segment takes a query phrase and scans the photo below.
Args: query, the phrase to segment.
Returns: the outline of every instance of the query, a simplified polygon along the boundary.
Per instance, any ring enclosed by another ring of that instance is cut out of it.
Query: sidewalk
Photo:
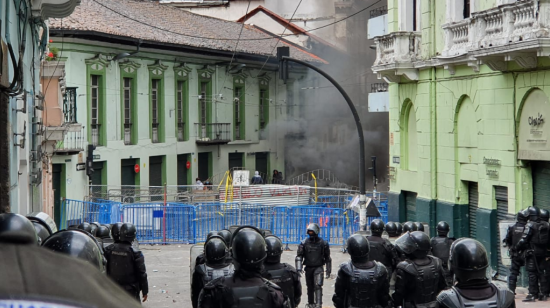
[[[146,264],[149,280],[149,300],[142,306],[146,308],[162,308],[166,307],[191,308],[190,291],[190,249],[191,245],[168,245],[164,246],[158,245],[141,245],[140,247],[145,257]],[[333,262],[332,270],[333,278],[325,280],[323,297],[324,307],[333,307],[332,302],[332,298],[335,280],[334,279],[339,267],[340,263],[348,260],[349,256],[340,252],[340,247],[331,247],[331,254]],[[516,298],[516,308],[545,308],[550,307],[550,300],[546,302],[525,303],[521,301],[526,297],[527,290],[523,288],[518,288]],[[291,251],[284,251],[282,261],[293,265],[296,254],[297,245],[290,245]],[[302,279],[303,294],[301,303],[299,307],[304,307],[307,302],[307,294],[306,290],[305,279]]]

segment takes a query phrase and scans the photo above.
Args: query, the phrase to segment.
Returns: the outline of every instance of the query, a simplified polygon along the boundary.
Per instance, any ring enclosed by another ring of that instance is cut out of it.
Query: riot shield
[[[193,275],[195,268],[196,264],[196,260],[199,255],[203,254],[204,250],[204,243],[200,244],[196,244],[191,247],[190,252],[190,269],[191,277],[193,277]],[[192,281],[192,278],[189,280]]]
[[[511,225],[515,224],[515,221],[511,220],[502,220],[498,222],[499,232],[499,241],[498,243],[500,251],[501,260],[500,260],[503,265],[509,268],[511,265],[511,260],[509,255],[508,254],[508,247],[504,247],[503,242],[504,239],[506,235],[508,227]]]

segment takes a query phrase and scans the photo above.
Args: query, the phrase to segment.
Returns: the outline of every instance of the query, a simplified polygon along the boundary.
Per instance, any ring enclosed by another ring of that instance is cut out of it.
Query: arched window
[[[402,168],[406,170],[415,171],[417,170],[418,153],[417,138],[417,125],[416,112],[413,104],[409,100],[403,108],[401,131],[401,160]]]

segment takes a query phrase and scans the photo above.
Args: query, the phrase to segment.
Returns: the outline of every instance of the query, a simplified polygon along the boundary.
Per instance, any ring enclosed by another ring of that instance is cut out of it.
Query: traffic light
[[[88,147],[86,163],[86,173],[88,177],[91,177],[94,171],[93,168],[93,153],[96,148],[97,147],[89,143]]]

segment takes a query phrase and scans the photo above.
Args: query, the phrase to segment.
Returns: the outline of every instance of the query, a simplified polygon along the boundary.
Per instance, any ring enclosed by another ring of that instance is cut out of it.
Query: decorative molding
[[[216,70],[206,65],[202,69],[198,69],[197,71],[200,78],[205,79],[211,79],[215,71]]]
[[[156,60],[154,64],[148,65],[148,69],[152,75],[162,76],[164,73],[168,68],[168,66],[164,65],[161,60]]]
[[[521,67],[525,69],[532,69],[537,67],[537,56],[536,52],[531,52],[533,53],[512,53],[505,56],[505,61],[514,61]]]
[[[85,60],[86,65],[87,65],[93,70],[98,71],[102,71],[109,65],[110,61],[105,56],[101,54],[97,54],[95,57],[91,58]]]
[[[47,20],[49,18],[62,18],[67,17],[72,14],[76,6],[80,5],[81,0],[31,0],[32,13],[33,17],[40,18],[43,20]]]
[[[175,73],[176,79],[177,77],[184,78],[188,78],[190,73],[192,72],[192,68],[188,67],[185,63],[181,63],[178,65],[173,67]]]
[[[505,60],[504,57],[496,56],[494,57],[485,57],[481,58],[479,62],[488,66],[491,70],[496,71],[503,71],[507,70],[507,63],[503,60]]]
[[[259,82],[260,86],[269,86],[269,81],[270,83],[271,77],[267,74],[264,75],[257,78]]]
[[[474,59],[467,62],[467,66],[472,68],[473,71],[477,73],[480,71],[480,67],[479,69],[480,64],[479,61]]]
[[[236,84],[239,84],[244,85],[246,83],[246,79],[248,76],[248,75],[241,71],[240,73],[236,74],[232,74],[233,78],[233,82]]]
[[[456,71],[455,69],[455,65],[451,64],[447,64],[443,66],[443,68],[449,71],[450,75],[455,75]]]
[[[141,66],[141,64],[131,61],[125,61],[123,62],[119,62],[119,66],[124,72],[132,74],[132,73],[136,73],[136,72]]]

